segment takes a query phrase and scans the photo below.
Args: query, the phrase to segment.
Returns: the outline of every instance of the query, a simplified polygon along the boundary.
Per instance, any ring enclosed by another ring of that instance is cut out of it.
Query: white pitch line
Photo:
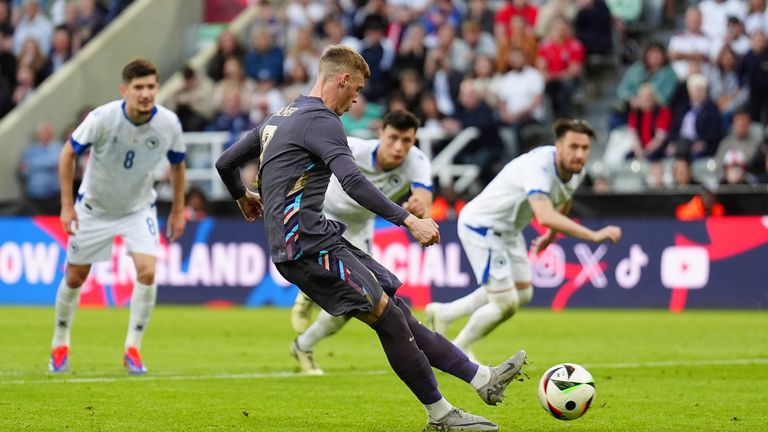
[[[127,376],[69,378],[49,375],[45,378],[37,379],[0,381],[0,385],[52,384],[83,383],[109,383],[125,381],[185,381],[208,380],[230,380],[235,379],[314,378],[307,375],[293,372],[281,371],[283,372],[255,373],[230,373],[198,375],[165,375]],[[712,366],[757,365],[768,364],[768,358],[755,358],[749,359],[697,360],[621,363],[599,364],[584,364],[589,369],[620,369],[653,368],[687,366],[699,367]],[[332,372],[325,376],[372,376],[389,374],[390,370],[370,370],[362,371]]]

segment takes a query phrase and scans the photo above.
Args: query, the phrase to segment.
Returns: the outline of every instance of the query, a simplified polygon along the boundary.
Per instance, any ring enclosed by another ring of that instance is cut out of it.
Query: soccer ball
[[[552,367],[545,372],[540,380],[538,387],[538,398],[543,408],[554,417],[561,420],[571,420],[579,418],[585,413],[592,403],[596,392],[593,377],[587,370],[578,364],[570,363],[562,363]]]

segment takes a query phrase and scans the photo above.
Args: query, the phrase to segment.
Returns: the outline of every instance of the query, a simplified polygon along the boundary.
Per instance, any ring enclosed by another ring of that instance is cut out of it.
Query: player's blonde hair
[[[340,45],[334,45],[327,48],[324,52],[320,60],[318,73],[323,79],[328,79],[343,73],[350,73],[359,72],[367,79],[370,75],[370,68],[362,56],[351,48]]]

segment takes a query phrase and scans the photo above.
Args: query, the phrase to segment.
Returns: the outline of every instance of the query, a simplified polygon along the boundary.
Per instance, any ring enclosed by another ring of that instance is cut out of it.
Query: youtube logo
[[[664,249],[661,258],[661,280],[663,285],[667,288],[673,288],[696,289],[702,288],[707,284],[709,276],[709,264],[710,264],[708,252],[705,248],[697,246],[672,246]]]

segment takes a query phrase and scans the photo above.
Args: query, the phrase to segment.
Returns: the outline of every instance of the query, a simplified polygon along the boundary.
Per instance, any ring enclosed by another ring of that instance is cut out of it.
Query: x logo
[[[574,252],[582,266],[582,268],[574,280],[575,286],[581,286],[588,280],[597,288],[605,288],[607,285],[607,279],[603,271],[599,265],[600,260],[603,258],[607,251],[607,244],[601,244],[593,253],[587,244],[580,243],[574,246]]]

